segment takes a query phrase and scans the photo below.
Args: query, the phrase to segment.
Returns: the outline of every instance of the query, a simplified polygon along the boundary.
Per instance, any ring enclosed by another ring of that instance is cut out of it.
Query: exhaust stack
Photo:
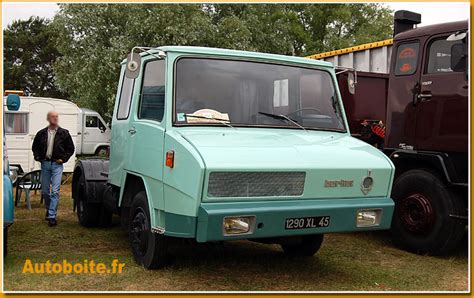
[[[400,10],[395,12],[394,17],[394,29],[393,36],[394,36],[400,33],[414,28],[414,26],[421,23],[421,14],[420,14],[405,10]]]

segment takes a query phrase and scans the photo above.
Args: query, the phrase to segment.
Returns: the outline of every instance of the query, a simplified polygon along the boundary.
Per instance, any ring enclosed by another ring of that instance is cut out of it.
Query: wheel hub
[[[141,255],[145,254],[148,247],[148,220],[146,215],[143,210],[139,209],[135,215],[132,221],[131,233],[132,237],[132,245],[134,250]]]
[[[435,213],[430,200],[424,195],[417,193],[410,195],[403,199],[398,202],[398,213],[400,217],[401,222],[405,229],[413,233],[418,234],[425,234],[431,231],[433,227],[435,220]]]

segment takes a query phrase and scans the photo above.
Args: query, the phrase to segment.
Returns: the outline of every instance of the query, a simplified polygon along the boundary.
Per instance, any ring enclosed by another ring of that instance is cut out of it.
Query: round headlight
[[[371,177],[365,177],[362,184],[363,188],[368,189],[372,187],[373,185],[373,178]]]

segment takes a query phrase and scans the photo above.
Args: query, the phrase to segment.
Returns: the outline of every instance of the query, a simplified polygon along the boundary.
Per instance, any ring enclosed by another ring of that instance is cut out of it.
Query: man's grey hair
[[[58,114],[58,112],[54,110],[52,110],[47,113],[47,117],[46,120],[49,120],[50,115],[54,114]]]

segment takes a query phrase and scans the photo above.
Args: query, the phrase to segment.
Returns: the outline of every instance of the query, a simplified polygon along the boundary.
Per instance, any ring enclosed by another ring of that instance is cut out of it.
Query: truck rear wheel
[[[466,223],[458,218],[466,215],[466,206],[461,197],[456,195],[454,191],[448,188],[440,178],[428,170],[416,170],[406,171],[396,180],[393,187],[392,196],[395,202],[395,211],[393,216],[391,229],[393,240],[397,245],[409,251],[421,254],[442,255],[456,248],[464,236]]]
[[[130,209],[129,226],[129,239],[134,258],[137,263],[148,269],[154,269],[162,267],[168,263],[170,258],[168,253],[167,236],[152,233],[149,209],[146,191],[141,191],[135,195]]]
[[[289,256],[295,256],[310,257],[314,255],[320,248],[323,242],[324,234],[318,234],[314,235],[307,235],[299,237],[299,241],[293,241],[289,243],[282,243],[281,246],[285,254]]]
[[[110,225],[112,220],[112,213],[108,211],[103,207],[101,203],[95,203],[87,202],[84,180],[84,176],[82,174],[79,179],[77,187],[78,187],[77,212],[78,220],[80,224],[85,227],[105,227]]]

